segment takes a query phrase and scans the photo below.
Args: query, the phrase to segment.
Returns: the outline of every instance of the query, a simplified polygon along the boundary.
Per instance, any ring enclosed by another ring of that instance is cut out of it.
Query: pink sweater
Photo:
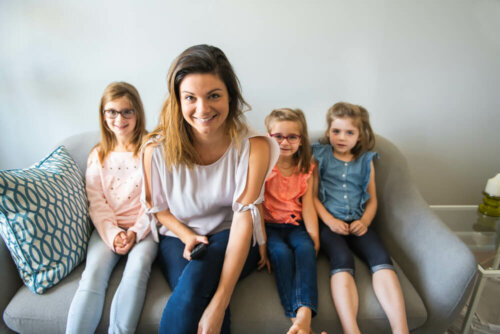
[[[136,233],[136,241],[143,239],[149,232],[149,220],[141,204],[140,199],[143,183],[139,158],[135,158],[132,152],[111,152],[104,161],[104,166],[100,165],[97,153],[98,149],[94,149],[89,155],[86,174],[86,188],[89,205],[89,214],[99,234],[105,243],[114,251],[113,241],[118,233],[130,229]]]

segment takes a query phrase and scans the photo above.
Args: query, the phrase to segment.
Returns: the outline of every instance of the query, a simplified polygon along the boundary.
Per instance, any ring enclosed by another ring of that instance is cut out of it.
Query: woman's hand
[[[368,228],[366,224],[361,221],[363,220],[358,220],[354,221],[350,224],[349,229],[350,233],[355,235],[358,236],[358,237],[363,235],[367,232]]]
[[[260,270],[265,267],[267,267],[268,274],[269,273],[271,273],[271,265],[269,259],[267,255],[267,244],[262,244],[264,245],[259,245],[260,260],[259,260],[257,269]]]
[[[225,313],[225,308],[221,306],[216,305],[211,302],[207,307],[202,315],[198,325],[198,329],[197,334],[216,334],[220,333]]]
[[[136,233],[133,231],[129,230],[126,232],[123,231],[116,235],[113,244],[116,253],[120,255],[124,255],[128,253],[135,243],[136,239]]]
[[[183,257],[189,261],[191,260],[191,253],[194,248],[200,243],[203,243],[207,245],[209,244],[208,240],[206,236],[198,235],[193,233],[191,236],[189,236],[185,242],[185,246],[183,254]]]

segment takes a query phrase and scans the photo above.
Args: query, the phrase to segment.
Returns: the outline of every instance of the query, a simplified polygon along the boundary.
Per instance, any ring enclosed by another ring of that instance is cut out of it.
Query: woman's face
[[[225,83],[216,75],[209,73],[193,73],[187,75],[181,82],[179,86],[179,95],[182,114],[187,123],[191,126],[195,135],[199,138],[207,138],[220,133],[224,130],[225,121],[229,113],[229,95]]]

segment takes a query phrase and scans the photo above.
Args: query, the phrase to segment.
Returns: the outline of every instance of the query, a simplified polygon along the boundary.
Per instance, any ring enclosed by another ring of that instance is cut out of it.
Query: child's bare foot
[[[310,308],[304,307],[300,307],[297,311],[297,317],[291,319],[293,323],[287,334],[313,334],[311,327],[311,321],[312,313]]]
[[[303,323],[297,320],[296,320],[291,327],[287,333],[288,334],[314,334],[310,328],[310,327]]]

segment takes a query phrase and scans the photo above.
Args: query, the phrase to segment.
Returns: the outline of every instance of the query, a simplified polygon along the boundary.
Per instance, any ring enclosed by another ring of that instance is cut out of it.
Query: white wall
[[[273,108],[285,106],[302,108],[306,113],[311,128],[324,130],[324,116],[328,107],[341,100],[364,105],[370,112],[374,129],[394,142],[407,156],[417,185],[430,204],[479,204],[486,179],[500,172],[500,89],[500,0],[417,0],[369,1],[312,0],[308,2],[296,0],[277,1],[261,0],[244,1],[202,0],[178,1],[18,1],[2,0],[0,7],[0,169],[23,168],[43,157],[62,139],[75,133],[98,129],[98,104],[102,91],[110,81],[124,80],[134,84],[141,94],[147,111],[148,129],[153,129],[166,93],[166,74],[171,61],[188,46],[201,43],[213,44],[223,49],[235,68],[242,84],[244,96],[254,109],[247,115],[254,128],[263,129],[263,119]]]

